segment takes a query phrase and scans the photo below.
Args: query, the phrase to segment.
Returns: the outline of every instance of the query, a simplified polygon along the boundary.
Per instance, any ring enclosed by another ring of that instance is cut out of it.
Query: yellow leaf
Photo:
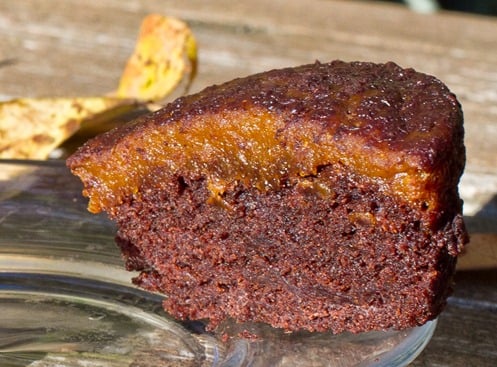
[[[174,90],[187,74],[186,86],[187,90],[196,73],[197,55],[197,48],[195,39],[189,27],[182,21],[175,18],[153,14],[146,17],[142,23],[137,43],[133,54],[129,59],[120,80],[117,92],[117,97],[128,98],[133,98],[144,101],[160,101]]]
[[[51,151],[80,128],[81,124],[96,118],[103,113],[107,114],[112,113],[116,114],[120,111],[136,108],[136,101],[107,97],[84,97],[82,98],[22,98],[0,103],[0,159],[46,159]]]
[[[134,54],[129,59],[120,81],[115,97],[45,98],[23,98],[0,103],[0,159],[46,159],[53,150],[64,142],[63,150],[73,149],[75,144],[80,144],[82,140],[112,127],[112,121],[117,122],[128,113],[141,114],[158,106],[142,103],[138,101],[153,102],[161,100],[179,86],[180,82],[185,81],[188,88],[196,72],[197,52],[196,42],[191,31],[185,23],[175,18],[156,15],[149,15],[144,19]]]

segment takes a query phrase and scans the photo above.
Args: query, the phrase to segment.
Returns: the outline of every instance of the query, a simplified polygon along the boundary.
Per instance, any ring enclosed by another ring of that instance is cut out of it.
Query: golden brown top
[[[337,61],[325,64],[317,63],[294,68],[274,70],[210,87],[197,94],[181,98],[162,109],[135,122],[100,136],[89,142],[68,160],[68,165],[83,181],[86,195],[90,198],[89,209],[93,212],[111,210],[127,196],[137,194],[146,179],[160,185],[160,177],[164,172],[193,177],[205,176],[214,199],[236,181],[265,190],[277,189],[283,180],[316,174],[319,166],[339,163],[358,173],[367,175],[379,181],[386,190],[391,190],[407,201],[435,209],[440,201],[439,192],[456,186],[464,165],[463,122],[461,109],[454,95],[438,79],[393,64],[351,63]]]

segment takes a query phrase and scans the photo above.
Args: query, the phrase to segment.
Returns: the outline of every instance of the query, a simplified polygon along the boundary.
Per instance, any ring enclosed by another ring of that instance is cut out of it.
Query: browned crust
[[[200,168],[190,166],[192,161],[202,161],[204,154],[188,155],[189,147],[181,147],[169,156],[144,151],[143,146],[149,142],[153,133],[161,134],[174,129],[181,134],[190,134],[206,123],[205,118],[210,116],[209,124],[216,125],[226,116],[236,124],[237,116],[268,114],[267,127],[275,129],[275,143],[287,147],[292,144],[290,154],[298,158],[293,169],[274,179],[313,174],[319,165],[344,163],[357,172],[383,179],[392,192],[401,193],[407,201],[417,201],[419,206],[429,206],[432,211],[439,210],[441,201],[447,199],[432,192],[444,192],[456,186],[463,169],[465,160],[463,120],[461,108],[454,95],[436,78],[408,69],[403,69],[393,63],[381,64],[336,61],[325,64],[317,63],[298,67],[269,71],[208,88],[198,94],[180,98],[159,111],[121,128],[100,136],[87,144],[68,160],[69,167],[84,180],[92,211],[109,210],[126,196],[138,191],[144,172],[138,172],[136,167],[158,165],[153,154],[159,155],[160,161],[175,160],[174,169],[188,171],[207,176],[219,168],[212,158]],[[228,177],[222,172],[223,177],[212,178],[220,186],[233,184],[239,176],[233,175]],[[315,149],[328,150],[328,154],[321,160],[315,158]],[[168,144],[165,133],[157,146]],[[173,169],[162,162],[164,171]],[[305,140],[300,146],[295,142]],[[138,157],[144,161],[136,164]]]
[[[84,147],[78,155],[82,157],[101,153],[101,148],[113,146],[130,134],[155,126],[171,124],[180,120],[186,130],[193,119],[201,115],[222,113],[227,110],[247,110],[258,106],[285,116],[286,128],[304,121],[311,121],[316,129],[318,137],[331,133],[337,142],[352,135],[363,137],[366,146],[375,146],[419,157],[420,168],[430,168],[437,158],[432,152],[445,152],[441,147],[442,142],[460,142],[463,135],[461,108],[456,98],[441,81],[432,76],[417,72],[412,69],[404,69],[393,63],[379,64],[360,62],[347,63],[338,60],[328,63],[316,63],[293,68],[277,69],[209,87],[199,93],[178,99],[161,110],[125,127],[100,136],[92,143]],[[68,161],[74,166],[79,159],[75,156]],[[456,147],[461,151],[461,143]]]

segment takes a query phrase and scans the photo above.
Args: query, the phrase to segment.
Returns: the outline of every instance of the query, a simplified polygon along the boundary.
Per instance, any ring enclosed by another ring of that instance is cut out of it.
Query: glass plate
[[[406,331],[372,332],[359,334],[299,333],[287,334],[264,325],[227,323],[220,333],[207,333],[202,322],[178,322],[164,312],[161,306],[161,296],[132,287],[130,279],[136,274],[125,271],[119,252],[114,243],[115,226],[103,215],[92,215],[86,211],[86,200],[81,195],[81,183],[72,176],[62,162],[0,161],[0,365],[4,367],[17,366],[43,367],[48,366],[132,366],[136,367],[181,366],[257,367],[290,366],[316,367],[321,366],[406,366],[421,352],[431,337],[436,325],[436,321]],[[255,340],[238,337],[244,329],[263,337]]]

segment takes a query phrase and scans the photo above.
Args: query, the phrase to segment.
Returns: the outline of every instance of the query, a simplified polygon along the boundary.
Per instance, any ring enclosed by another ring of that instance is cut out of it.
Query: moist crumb
[[[67,164],[82,181],[91,212],[106,211],[119,227],[116,238],[129,270],[141,272],[133,281],[144,289],[165,294],[164,308],[178,320],[209,320],[207,330],[215,330],[227,319],[268,324],[286,331],[362,332],[372,330],[403,329],[423,324],[441,313],[449,296],[457,257],[468,240],[462,215],[462,204],[457,187],[465,162],[463,115],[457,99],[439,79],[390,63],[382,64],[336,61],[268,71],[214,86],[190,96],[182,97],[157,112],[91,140],[68,159]],[[258,337],[249,331],[242,333],[246,338]]]

